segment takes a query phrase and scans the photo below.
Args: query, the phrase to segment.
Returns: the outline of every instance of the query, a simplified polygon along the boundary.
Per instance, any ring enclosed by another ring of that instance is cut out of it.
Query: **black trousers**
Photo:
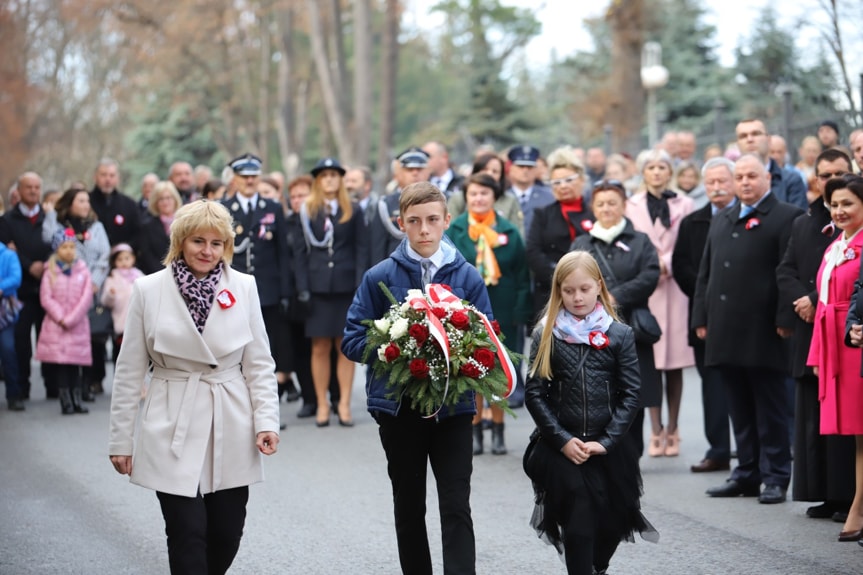
[[[19,392],[22,398],[29,398],[30,392],[31,361],[33,354],[31,335],[34,326],[37,334],[41,331],[41,326],[45,313],[40,303],[38,294],[21,299],[23,306],[20,312],[18,321],[15,326],[14,334],[16,355],[18,362],[18,380]],[[50,385],[46,378],[45,383],[47,390]]]
[[[729,461],[731,452],[730,437],[730,430],[727,395],[720,372],[717,367],[708,367],[704,366],[705,356],[705,345],[704,341],[698,341],[693,347],[697,371],[701,379],[702,403],[705,436],[710,446],[706,453],[705,458],[723,462]]]
[[[738,455],[738,464],[730,478],[746,486],[765,484],[787,488],[790,482],[791,466],[790,439],[788,415],[788,398],[786,386],[786,375],[782,372],[769,369],[722,366],[719,368],[727,393],[728,404],[734,431]]]
[[[378,415],[380,439],[388,460],[388,473],[392,483],[396,532],[402,572],[407,575],[432,575],[432,567],[425,519],[426,511],[426,484],[427,468],[429,461],[435,477],[438,495],[442,537],[444,575],[473,575],[475,571],[475,540],[470,505],[470,483],[472,472],[472,415],[461,415],[440,419],[425,419],[403,405],[398,416]]]
[[[193,498],[157,492],[166,526],[170,571],[172,575],[223,575],[229,568],[239,548],[244,526],[248,496],[248,486],[214,492],[203,496],[199,493]]]

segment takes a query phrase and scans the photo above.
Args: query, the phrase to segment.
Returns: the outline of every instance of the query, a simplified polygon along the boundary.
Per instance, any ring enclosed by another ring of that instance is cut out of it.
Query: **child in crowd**
[[[136,260],[134,252],[130,245],[125,243],[120,243],[112,248],[109,257],[110,273],[102,287],[101,304],[111,310],[114,331],[113,344],[113,358],[115,362],[121,346],[126,319],[126,315],[135,280],[143,276],[143,272],[135,267]]]
[[[474,393],[464,394],[452,412],[444,410],[435,418],[426,418],[410,408],[410,402],[389,397],[386,377],[375,377],[372,369],[367,370],[368,409],[379,425],[379,433],[388,463],[388,472],[392,483],[398,550],[403,573],[433,573],[425,522],[426,477],[429,460],[436,480],[440,509],[444,573],[475,573],[475,540],[469,500],[472,469],[472,419],[476,411]],[[361,362],[366,343],[366,327],[361,322],[365,319],[380,319],[391,305],[378,283],[382,281],[399,301],[404,301],[409,289],[422,289],[428,282],[447,284],[459,298],[469,301],[492,320],[492,310],[484,282],[476,268],[463,257],[449,240],[441,241],[450,221],[444,194],[430,182],[417,182],[406,187],[400,195],[398,224],[406,236],[393,253],[366,272],[348,312],[342,345],[343,352],[351,360]]]
[[[18,383],[18,364],[14,339],[15,325],[17,321],[21,305],[17,298],[17,291],[21,284],[22,274],[21,266],[17,254],[0,241],[0,364],[3,370],[3,379],[5,383],[7,404],[9,411],[21,411],[25,410]]]
[[[52,239],[53,254],[46,262],[40,288],[40,302],[46,313],[38,338],[35,358],[43,363],[45,377],[51,379],[58,389],[62,414],[88,413],[88,409],[82,405],[82,367],[91,365],[92,361],[88,312],[93,300],[93,292],[90,274],[85,262],[77,257],[75,231],[70,228],[58,228]]]
[[[524,456],[524,470],[533,482],[536,504],[531,523],[543,540],[554,545],[562,556],[570,575],[604,574],[620,541],[638,530],[649,540],[658,540],[658,535],[640,512],[641,477],[635,446],[626,436],[639,408],[640,379],[632,329],[618,321],[598,265],[588,252],[576,251],[565,254],[558,262],[553,275],[550,297],[541,321],[533,333],[526,391],[526,406],[537,426]]]

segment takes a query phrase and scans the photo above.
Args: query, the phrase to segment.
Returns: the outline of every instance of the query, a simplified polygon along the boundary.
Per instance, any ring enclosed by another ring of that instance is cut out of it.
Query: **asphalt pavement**
[[[61,416],[58,403],[45,399],[42,382],[34,382],[32,399],[23,413],[13,413],[0,406],[0,575],[149,574],[168,573],[164,528],[156,496],[115,473],[107,458],[109,395],[99,396],[88,415]],[[376,425],[365,410],[365,396],[359,369],[352,399],[355,427],[316,428],[313,419],[296,419],[299,403],[282,404],[282,416],[289,428],[282,433],[279,452],[265,461],[266,481],[251,488],[244,539],[230,573],[259,575],[398,574],[399,570],[393,523],[390,486]],[[838,543],[839,523],[805,518],[806,502],[762,505],[752,498],[709,499],[703,491],[724,481],[728,473],[691,474],[688,466],[700,460],[707,446],[701,429],[700,385],[694,370],[686,370],[681,421],[681,456],[674,458],[642,458],[644,513],[662,534],[658,545],[642,541],[621,545],[608,572],[612,574],[694,574],[859,575],[863,570],[863,548],[854,543]],[[533,506],[531,485],[521,469],[521,457],[533,426],[529,414],[523,408],[505,425],[509,455],[475,457],[472,490],[478,574],[561,574],[566,572],[554,549],[539,541],[528,523]],[[433,480],[430,472],[427,521],[436,573],[441,573],[440,528]]]

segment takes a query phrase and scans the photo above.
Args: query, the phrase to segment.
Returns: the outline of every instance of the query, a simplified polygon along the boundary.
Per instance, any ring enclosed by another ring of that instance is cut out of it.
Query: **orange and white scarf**
[[[499,265],[493,250],[500,245],[499,235],[494,229],[496,218],[494,210],[490,211],[482,216],[469,211],[468,220],[469,226],[468,231],[470,239],[476,243],[476,260],[475,265],[481,276],[486,286],[496,285],[501,276]]]

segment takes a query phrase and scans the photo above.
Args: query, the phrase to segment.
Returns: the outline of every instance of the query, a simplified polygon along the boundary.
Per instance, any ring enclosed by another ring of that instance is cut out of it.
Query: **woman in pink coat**
[[[40,302],[46,314],[38,338],[35,358],[43,363],[46,378],[52,378],[58,389],[62,414],[87,413],[88,409],[82,405],[82,367],[90,366],[92,362],[88,311],[92,303],[93,294],[90,274],[85,262],[77,258],[75,232],[70,228],[58,228],[52,240],[53,254],[46,263],[40,286]]]
[[[682,368],[694,366],[694,354],[688,343],[688,299],[672,277],[671,262],[681,220],[695,209],[693,200],[668,189],[673,173],[672,161],[667,153],[661,150],[644,152],[639,158],[639,165],[646,190],[632,196],[627,203],[626,216],[632,223],[635,229],[648,235],[659,256],[661,272],[659,282],[648,303],[649,309],[656,318],[662,330],[662,337],[654,346],[655,364],[661,378],[664,373],[666,399],[668,407],[668,425],[662,425],[662,406],[649,408],[652,431],[648,449],[649,456],[679,456],[678,417],[681,403],[683,379]]]
[[[853,320],[854,310],[849,315],[849,309],[855,290],[855,284],[860,274],[863,237],[863,178],[851,175],[830,180],[826,185],[824,197],[830,208],[831,216],[836,226],[844,232],[827,248],[816,279],[819,296],[815,314],[813,335],[807,364],[813,367],[819,380],[820,422],[820,434],[856,435],[856,486],[855,495],[842,531],[839,535],[839,541],[859,541],[863,536],[863,378],[861,374],[861,350],[852,330],[849,340],[858,347],[844,346],[846,319],[855,324],[861,323],[859,319]]]

